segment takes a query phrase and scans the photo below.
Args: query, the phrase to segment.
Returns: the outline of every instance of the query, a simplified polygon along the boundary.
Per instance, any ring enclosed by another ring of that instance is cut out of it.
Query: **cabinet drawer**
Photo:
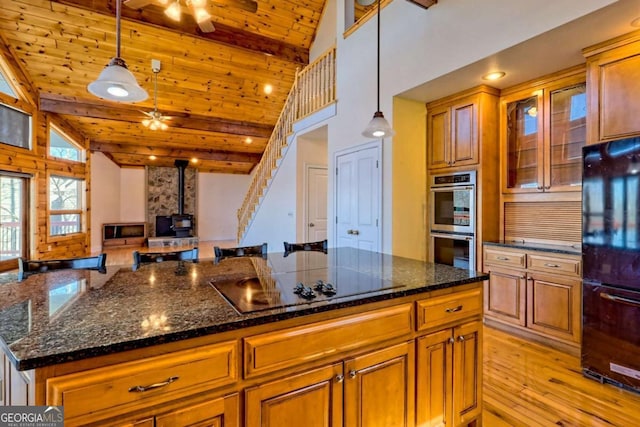
[[[428,329],[442,325],[465,318],[482,314],[482,296],[481,289],[477,288],[472,290],[419,301],[417,303],[417,330],[423,330]]]
[[[359,348],[398,337],[407,336],[412,332],[411,303],[370,312],[263,334],[244,339],[244,355],[245,377],[250,377],[324,358],[330,355]]]
[[[530,270],[564,274],[578,277],[581,276],[581,259],[561,258],[542,255],[530,254],[529,253],[527,263]]]
[[[237,380],[237,356],[238,346],[236,340],[225,343],[201,347],[127,363],[84,371],[48,379],[46,383],[47,392],[46,405],[63,405],[66,419],[91,413],[92,418],[99,418],[101,413],[111,415],[131,411],[144,406],[149,406],[180,398],[188,393],[193,393],[232,383]]]
[[[512,252],[497,250],[489,249],[485,248],[484,253],[484,260],[485,264],[490,265],[501,265],[505,266],[525,268],[526,264],[526,254],[523,252]]]

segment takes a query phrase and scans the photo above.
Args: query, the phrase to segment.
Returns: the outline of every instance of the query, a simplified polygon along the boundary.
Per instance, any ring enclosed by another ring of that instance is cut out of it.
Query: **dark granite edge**
[[[569,245],[564,246],[562,245],[552,245],[528,242],[514,241],[516,242],[492,241],[485,241],[482,245],[489,246],[493,246],[511,248],[529,250],[562,254],[573,255],[582,255],[582,250],[580,248],[573,247]]]
[[[408,288],[397,288],[390,292],[328,304],[315,305],[312,301],[307,308],[299,309],[292,311],[282,311],[282,309],[273,309],[271,313],[243,319],[236,321],[178,332],[152,336],[147,338],[123,342],[101,347],[94,347],[51,355],[24,359],[20,360],[16,359],[11,351],[7,352],[9,358],[18,371],[23,371],[69,362],[127,351],[194,338],[242,329],[276,321],[281,321],[303,316],[382,301],[404,297],[466,284],[489,280],[489,274],[479,273],[476,276],[452,281]],[[8,348],[0,337],[0,342],[4,348]]]

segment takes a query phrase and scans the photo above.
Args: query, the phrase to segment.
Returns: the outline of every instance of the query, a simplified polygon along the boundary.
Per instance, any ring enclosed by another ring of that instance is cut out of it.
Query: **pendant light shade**
[[[370,138],[384,138],[393,136],[395,133],[386,119],[380,109],[380,0],[377,0],[377,109],[372,119],[362,133],[363,136]]]
[[[390,137],[394,135],[395,133],[381,111],[375,111],[373,118],[362,133],[363,136],[371,138],[381,138]]]
[[[143,88],[139,86],[133,74],[128,70],[125,62],[120,56],[120,14],[121,0],[116,0],[116,55],[99,75],[98,79],[90,83],[87,87],[89,92],[98,97],[113,101],[126,102],[133,102],[142,101],[148,98],[148,94]]]

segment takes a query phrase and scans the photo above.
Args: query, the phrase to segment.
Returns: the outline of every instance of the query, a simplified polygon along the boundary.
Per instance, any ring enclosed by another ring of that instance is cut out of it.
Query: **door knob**
[[[316,225],[313,223],[309,223],[309,227],[313,227]]]
[[[359,235],[359,230],[355,230],[349,229],[348,231],[347,229],[347,234],[354,235]]]

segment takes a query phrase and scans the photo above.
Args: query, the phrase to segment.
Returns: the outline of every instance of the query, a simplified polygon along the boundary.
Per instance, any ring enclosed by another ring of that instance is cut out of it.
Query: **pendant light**
[[[377,0],[377,110],[374,114],[373,118],[362,133],[363,136],[371,138],[384,138],[393,136],[395,133],[381,111],[380,110],[380,5],[381,1]]]
[[[126,102],[135,102],[142,101],[148,98],[148,94],[143,88],[139,86],[133,74],[128,70],[125,62],[120,56],[120,12],[122,0],[116,0],[116,55],[103,70],[100,74],[97,80],[90,83],[87,87],[89,92],[98,97],[113,101]]]

